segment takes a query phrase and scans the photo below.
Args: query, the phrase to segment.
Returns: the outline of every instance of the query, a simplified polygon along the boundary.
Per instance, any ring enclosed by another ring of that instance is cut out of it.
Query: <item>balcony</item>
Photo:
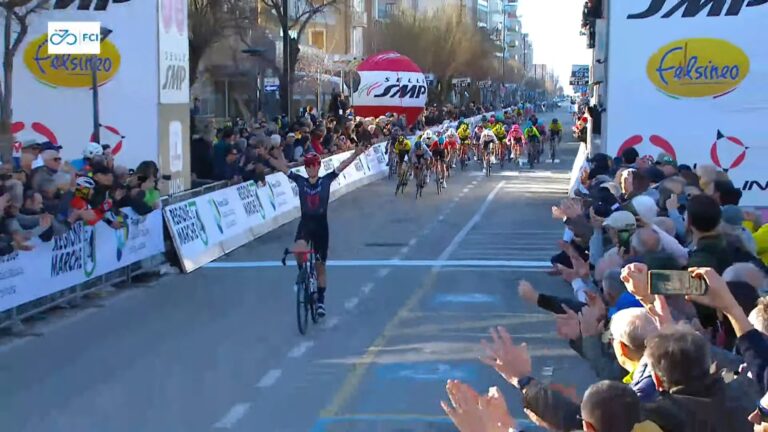
[[[352,10],[352,27],[367,27],[367,14],[363,11]]]

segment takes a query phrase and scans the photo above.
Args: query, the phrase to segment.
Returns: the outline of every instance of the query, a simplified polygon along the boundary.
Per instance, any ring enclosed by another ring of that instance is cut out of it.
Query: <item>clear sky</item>
[[[572,93],[572,89],[568,84],[572,64],[591,64],[591,50],[586,49],[586,37],[579,34],[582,13],[584,2],[579,0],[519,0],[518,13],[521,19],[523,32],[527,32],[533,45],[534,57],[533,62],[539,64],[545,64],[554,69],[560,80],[560,84],[564,87],[566,94]]]

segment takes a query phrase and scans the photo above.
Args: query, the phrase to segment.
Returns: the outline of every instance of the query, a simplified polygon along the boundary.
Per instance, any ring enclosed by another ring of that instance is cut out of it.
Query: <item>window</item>
[[[326,47],[326,33],[324,29],[312,29],[309,33],[309,45],[310,45],[323,51],[325,51]]]

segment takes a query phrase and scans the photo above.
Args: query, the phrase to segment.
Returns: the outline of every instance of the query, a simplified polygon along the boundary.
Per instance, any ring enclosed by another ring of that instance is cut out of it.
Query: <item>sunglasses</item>
[[[57,162],[61,162],[62,160],[62,158],[60,157],[57,157],[53,158],[53,161]]]

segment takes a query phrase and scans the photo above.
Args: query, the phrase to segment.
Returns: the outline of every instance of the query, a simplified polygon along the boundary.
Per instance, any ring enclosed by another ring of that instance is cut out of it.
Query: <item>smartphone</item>
[[[649,281],[650,293],[656,295],[703,295],[707,293],[708,285],[704,279],[694,278],[688,271],[682,270],[651,270],[648,275]]]
[[[617,233],[618,242],[618,246],[628,252],[630,249],[631,237],[634,232],[629,230],[618,230]]]

